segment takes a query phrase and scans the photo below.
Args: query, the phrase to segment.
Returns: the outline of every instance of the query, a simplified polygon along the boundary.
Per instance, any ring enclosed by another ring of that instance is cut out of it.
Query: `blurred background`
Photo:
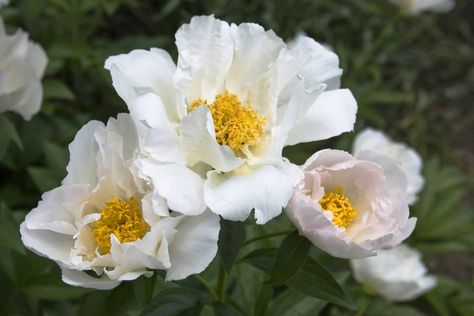
[[[439,277],[439,287],[411,304],[391,305],[364,292],[349,278],[347,285],[358,303],[365,307],[359,315],[474,315],[474,223],[473,219],[474,197],[474,0],[457,0],[455,9],[446,13],[423,13],[411,16],[387,1],[308,0],[238,1],[176,0],[164,1],[110,0],[12,0],[9,6],[0,9],[8,34],[20,28],[30,33],[30,38],[45,47],[49,60],[44,80],[44,99],[41,111],[29,123],[13,113],[2,113],[14,126],[14,130],[0,127],[0,315],[136,315],[140,300],[127,294],[140,290],[141,280],[106,293],[69,287],[61,282],[59,270],[56,265],[25,250],[19,238],[18,226],[27,212],[36,206],[42,193],[59,185],[64,175],[68,157],[67,146],[82,125],[92,119],[104,121],[118,113],[127,111],[126,106],[113,89],[108,71],[102,69],[107,56],[128,52],[132,49],[158,47],[165,49],[177,60],[174,34],[181,24],[187,23],[193,15],[212,14],[229,22],[257,22],[287,40],[303,32],[321,43],[325,43],[338,54],[343,71],[342,86],[351,89],[357,100],[359,107],[356,132],[368,126],[380,129],[397,141],[404,142],[418,151],[423,159],[426,184],[418,202],[411,210],[419,219],[415,232],[408,242],[422,252],[430,271]],[[316,150],[329,147],[351,150],[354,133],[348,133],[336,139],[287,148],[285,153],[294,163],[302,163]],[[353,315],[357,313],[334,306],[324,306],[317,312],[323,315]],[[253,308],[254,315],[271,315],[268,311]],[[270,231],[282,223],[278,221],[262,229]],[[294,296],[294,305],[303,304],[303,298]],[[297,315],[277,312],[272,315]],[[249,304],[258,304],[256,296]],[[248,276],[256,273],[240,271]],[[248,231],[249,236],[259,233]]]

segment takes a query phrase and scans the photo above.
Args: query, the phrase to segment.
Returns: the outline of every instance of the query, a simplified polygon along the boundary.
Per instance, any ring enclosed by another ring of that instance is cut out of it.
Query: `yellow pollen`
[[[327,192],[319,202],[322,207],[325,211],[331,211],[333,214],[333,218],[332,220],[333,224],[341,228],[344,228],[351,224],[357,214],[356,210],[354,209],[347,196],[343,192],[342,188],[337,188],[335,191]]]
[[[214,102],[210,105],[206,100],[198,99],[194,100],[189,106],[190,111],[197,109],[201,105],[208,107],[212,115],[215,128],[216,139],[219,144],[229,146],[237,155],[241,155],[246,151],[249,146],[253,146],[257,144],[264,134],[264,127],[266,122],[266,118],[261,116],[258,112],[248,105],[242,104],[237,95],[227,92],[223,94],[217,94]]]
[[[120,243],[131,242],[141,238],[150,230],[150,226],[144,221],[139,200],[133,197],[126,200],[114,197],[112,199],[106,203],[105,207],[100,212],[101,216],[100,219],[92,223],[92,234],[96,241],[101,252],[106,254],[110,253],[111,244],[110,239],[110,235],[113,233]]]

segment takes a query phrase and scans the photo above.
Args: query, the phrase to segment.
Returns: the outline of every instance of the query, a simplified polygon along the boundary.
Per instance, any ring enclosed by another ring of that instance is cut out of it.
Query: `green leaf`
[[[57,80],[53,80],[49,79],[51,80],[45,80],[43,81],[44,93],[45,99],[53,99],[66,100],[71,101],[75,99],[75,97],[73,93],[63,82]]]
[[[172,288],[168,289],[165,289],[155,296],[145,308],[140,315],[143,316],[165,316],[188,315],[198,315],[203,306],[196,295],[182,288]]]
[[[288,280],[285,284],[290,287],[304,294],[315,298],[324,300],[350,309],[354,309],[355,305],[349,296],[331,273],[313,259],[313,258],[308,257],[303,267]],[[256,250],[245,256],[242,260],[263,271],[270,273],[272,266],[272,259],[277,249],[269,248]]]
[[[64,173],[66,165],[67,165],[69,156],[66,150],[66,146],[62,147],[54,143],[45,140],[43,147],[43,152],[46,158],[46,161],[49,167],[56,170],[60,173]]]
[[[229,274],[235,261],[243,244],[244,244],[246,235],[244,224],[241,222],[228,221],[221,218],[221,228],[219,236],[218,247],[220,255],[226,271]]]
[[[155,272],[151,277],[142,276],[137,279],[133,281],[133,291],[135,295],[135,296],[142,307],[147,305],[150,301],[153,295],[153,292],[157,275]]]
[[[63,175],[49,168],[41,167],[29,167],[27,170],[34,182],[39,191],[45,192],[57,187],[60,183]]]
[[[318,299],[308,296],[306,296],[292,289],[287,289],[271,302],[269,308],[268,312],[265,314],[268,316],[278,315],[279,316],[296,316],[319,315],[320,311],[328,304],[326,301]]]
[[[275,285],[279,285],[285,283],[289,279],[297,272],[298,272],[305,262],[308,256],[310,242],[304,237],[300,236],[298,232],[296,231],[286,237],[281,244],[278,250],[271,272],[271,279],[267,282]]]
[[[326,300],[335,304],[351,309],[355,308],[354,304],[351,299],[340,284],[336,280],[331,273],[313,259],[309,257],[302,269],[289,280],[286,284],[290,287],[304,294],[320,299]]]
[[[21,139],[17,131],[15,126],[6,116],[2,115],[0,115],[0,137],[4,137],[5,136],[10,139],[14,141],[17,146],[23,151],[23,147]]]
[[[49,300],[60,301],[69,299],[78,298],[87,293],[93,291],[90,289],[70,286],[62,282],[58,275],[54,274],[55,275],[48,275],[38,276],[33,279],[28,281],[27,285],[23,286],[23,290],[26,294],[39,299],[44,299]]]
[[[230,305],[222,303],[223,302],[214,302],[213,301],[212,306],[215,316],[241,316],[242,314],[236,309]]]
[[[20,238],[19,228],[13,218],[11,211],[8,207],[4,202],[0,202],[0,245],[15,251],[21,254],[25,254],[26,253]]]
[[[273,289],[271,286],[267,285],[263,285],[261,288],[260,292],[255,302],[254,309],[254,315],[264,315],[272,298],[273,293]]]

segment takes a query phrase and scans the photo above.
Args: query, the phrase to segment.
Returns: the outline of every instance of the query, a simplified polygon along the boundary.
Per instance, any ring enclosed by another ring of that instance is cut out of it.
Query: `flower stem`
[[[217,294],[221,301],[224,302],[225,302],[226,288],[226,280],[227,274],[225,270],[224,266],[221,262],[221,264],[219,268],[219,273],[217,287]]]
[[[281,236],[289,234],[293,232],[294,230],[295,229],[291,229],[289,230],[279,231],[270,233],[265,235],[258,236],[245,241],[244,246],[246,246],[257,241],[269,238]]]
[[[194,277],[199,283],[205,287],[215,300],[218,300],[219,298],[219,297],[216,292],[208,282],[203,278],[199,275],[194,275]]]

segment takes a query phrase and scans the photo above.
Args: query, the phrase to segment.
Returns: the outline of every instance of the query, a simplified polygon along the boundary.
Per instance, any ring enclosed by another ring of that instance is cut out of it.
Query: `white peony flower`
[[[424,186],[424,179],[421,173],[422,169],[422,160],[415,150],[402,143],[395,143],[380,131],[375,130],[368,128],[359,133],[354,140],[353,149],[353,154],[357,157],[362,151],[369,151],[373,152],[372,156],[376,159],[377,154],[385,155],[395,161],[405,174],[408,180],[407,191],[407,199],[410,204],[414,204],[417,200],[417,195]]]
[[[407,12],[409,14],[413,15],[417,15],[425,11],[438,12],[436,13],[447,12],[453,9],[455,5],[455,0],[388,0],[392,3],[401,7],[403,11]]]
[[[9,0],[0,0],[0,8],[4,6],[7,6],[9,4]]]
[[[427,274],[427,269],[421,259],[421,254],[416,250],[403,244],[391,249],[387,249],[379,250],[377,256],[368,258],[351,260],[350,263],[355,279],[370,290],[382,296],[389,301],[407,301],[412,300],[434,288],[437,283],[437,279],[433,276]]]
[[[357,107],[350,90],[338,88],[342,71],[338,66],[338,57],[310,38],[302,36],[290,45],[285,44],[276,34],[256,24],[246,23],[238,25],[226,23],[211,16],[192,17],[191,23],[182,26],[175,35],[179,54],[177,67],[165,51],[154,48],[150,50],[135,50],[125,55],[114,56],[107,59],[105,66],[111,73],[115,89],[128,105],[132,114],[140,112],[141,129],[146,149],[153,158],[168,162],[184,161],[187,165],[207,171],[204,192],[205,202],[213,212],[231,220],[245,220],[254,208],[257,223],[262,224],[280,214],[292,194],[294,185],[301,180],[301,172],[282,157],[283,146],[329,138],[353,129]],[[149,122],[148,117],[155,117],[154,122]]]
[[[300,234],[306,237],[316,246],[336,257],[345,258],[360,258],[375,255],[377,250],[389,246],[394,246],[400,243],[412,233],[416,223],[416,218],[409,218],[409,211],[405,196],[406,178],[396,164],[387,158],[383,167],[368,160],[372,157],[363,155],[358,159],[343,151],[335,150],[322,150],[310,157],[302,167],[305,176],[303,181],[296,187],[294,194],[285,210],[287,214],[299,230]]]
[[[6,35],[3,21],[0,16],[0,112],[11,111],[18,113],[26,120],[30,120],[32,116],[40,110],[42,100],[43,90],[41,82],[42,77],[47,64],[47,57],[43,49],[38,45],[28,40],[28,34],[18,29],[14,35]]]
[[[88,123],[79,131],[70,146],[71,159],[67,167],[68,174],[60,186],[44,194],[37,207],[27,215],[20,228],[23,244],[33,251],[56,261],[62,267],[63,281],[72,285],[102,289],[109,289],[118,285],[121,281],[134,279],[144,274],[151,275],[154,268],[167,270],[166,280],[178,280],[204,270],[217,253],[217,241],[220,228],[218,216],[206,210],[203,198],[203,179],[184,166],[173,164],[160,164],[137,155],[139,147],[133,121],[128,114],[120,114],[117,119],[110,119],[106,126],[100,122],[94,121]],[[182,188],[175,191],[169,190],[169,185]],[[96,278],[84,271],[95,271]]]

